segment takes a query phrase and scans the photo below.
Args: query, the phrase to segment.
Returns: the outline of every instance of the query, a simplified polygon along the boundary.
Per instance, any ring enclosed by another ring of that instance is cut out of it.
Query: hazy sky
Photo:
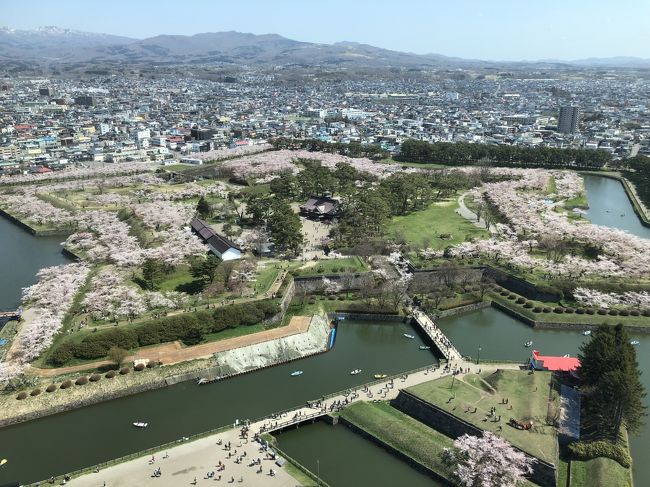
[[[275,33],[297,40],[324,43],[354,41],[391,49],[419,53],[433,53],[477,59],[511,60],[555,58],[568,60],[589,57],[634,56],[650,58],[650,0],[363,0],[227,0],[97,0],[33,0],[26,2],[0,0],[0,24],[19,29],[27,29],[48,25],[141,38],[162,34],[190,34],[233,30],[258,34]]]

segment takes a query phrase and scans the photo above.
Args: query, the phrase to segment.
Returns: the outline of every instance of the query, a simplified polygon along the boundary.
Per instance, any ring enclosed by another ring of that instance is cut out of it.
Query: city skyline
[[[86,3],[74,0],[54,3],[35,1],[28,17],[23,8],[15,4],[4,4],[2,24],[13,29],[31,29],[49,25],[82,31],[120,35],[139,39],[161,35],[191,35],[207,32],[237,31],[258,34],[276,34],[299,41],[329,44],[346,41],[357,42],[393,50],[421,54],[433,53],[462,58],[500,61],[573,60],[588,58],[627,57],[649,58],[650,35],[643,27],[643,19],[650,15],[650,4],[637,0],[628,0],[618,7],[621,12],[636,12],[622,24],[611,12],[611,4],[605,1],[588,2],[579,0],[567,5],[555,0],[546,3],[543,9],[511,0],[502,0],[485,5],[474,0],[460,0],[454,3],[412,1],[396,12],[387,1],[346,3],[335,0],[327,4],[328,8],[284,2],[272,5],[256,0],[247,3],[246,11],[226,3],[193,1],[189,10],[181,11],[177,4],[166,0],[154,3],[147,1],[130,4],[121,0],[113,1],[110,6],[94,5],[90,16]]]

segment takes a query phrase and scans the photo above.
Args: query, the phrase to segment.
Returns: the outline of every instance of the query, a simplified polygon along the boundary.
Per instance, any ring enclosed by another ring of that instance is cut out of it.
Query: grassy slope
[[[340,272],[341,268],[354,269],[352,272],[364,272],[368,270],[368,267],[364,261],[358,256],[352,256],[338,259],[324,259],[317,262],[312,266],[296,269],[295,274],[300,276],[326,274]],[[333,268],[337,271],[332,272]],[[318,269],[322,269],[321,273]]]
[[[533,374],[524,371],[504,370],[494,373],[477,375],[469,374],[462,380],[454,379],[454,390],[451,390],[452,377],[448,377],[428,382],[409,388],[409,392],[481,428],[502,436],[516,446],[552,463],[556,462],[556,433],[554,428],[546,425],[550,382],[551,377],[550,373],[537,372]],[[520,421],[532,419],[534,423],[534,431],[518,430],[506,424],[511,417]],[[491,407],[496,407],[496,414],[502,416],[501,422],[483,421]],[[500,404],[503,398],[508,398],[509,405]],[[472,413],[475,406],[479,411]],[[502,431],[496,429],[501,425]],[[455,398],[449,402],[450,396]],[[464,412],[470,407],[470,412]],[[507,408],[512,405],[512,410]]]
[[[340,415],[360,428],[376,437],[444,477],[448,477],[450,473],[441,458],[442,450],[452,446],[453,440],[393,408],[385,402],[375,403],[359,402],[348,407]]]
[[[572,460],[570,464],[571,480],[570,487],[627,487],[632,485],[630,477],[630,470],[624,468],[615,461],[607,458],[597,458],[592,460],[584,461]]]
[[[427,247],[437,249],[443,249],[451,245],[455,245],[465,241],[468,235],[479,239],[488,237],[488,233],[462,217],[456,213],[457,204],[455,199],[432,204],[429,208],[415,212],[405,216],[393,217],[386,229],[386,235],[390,237],[403,236],[407,243],[416,248],[422,248],[426,239]],[[438,237],[442,234],[450,234],[453,238],[444,240]]]

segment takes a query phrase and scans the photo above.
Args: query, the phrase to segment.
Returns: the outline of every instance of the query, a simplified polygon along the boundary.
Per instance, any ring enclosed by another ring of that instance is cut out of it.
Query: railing
[[[317,399],[309,402],[315,402],[319,400],[324,400],[339,396],[343,396],[347,394],[352,390],[362,388],[365,386],[369,387],[383,383],[391,380],[398,379],[402,376],[406,374],[411,374],[425,371],[430,369],[436,366],[436,364],[429,364],[431,365],[424,366],[406,371],[386,377],[382,379],[377,379],[373,381],[357,385],[358,386],[352,386],[343,390],[328,394],[324,395]]]
[[[138,458],[157,453],[163,450],[168,450],[181,444],[198,440],[205,437],[224,432],[232,428],[232,424],[186,437],[186,440],[182,439],[177,440],[139,451],[120,457],[76,470],[66,474],[72,478],[78,477],[95,471],[98,468],[103,469],[123,463]],[[47,479],[42,481],[25,485],[25,487],[34,487],[48,483]]]
[[[295,424],[299,424],[305,421],[326,415],[330,412],[328,411],[318,410],[320,411],[306,415],[301,415],[295,418],[282,422],[273,425],[267,428],[263,426],[261,431],[265,433],[270,433],[284,428]]]
[[[184,443],[190,442],[216,434],[222,433],[232,428],[232,424],[192,435],[185,440],[181,439],[159,445],[143,450],[138,451],[127,455],[76,470],[67,474],[73,478],[93,472],[98,467],[103,469],[126,462],[131,460],[160,452],[162,450],[167,450]],[[406,374],[411,374],[420,372],[431,369],[435,364],[429,365],[406,371],[352,387],[322,396],[318,399],[327,399],[339,396],[344,395],[353,389],[358,389],[365,386],[369,387],[392,380],[397,379]],[[302,422],[306,420],[325,415],[329,413],[319,411],[309,415],[287,421],[267,431],[271,431]],[[293,412],[304,406],[295,406],[290,408],[261,417],[254,420],[249,420],[249,424],[274,420],[283,414]],[[34,487],[46,483],[47,480],[28,484],[24,487]],[[297,467],[305,471],[304,467]],[[326,485],[322,480],[321,485]],[[308,402],[316,402],[316,400]]]

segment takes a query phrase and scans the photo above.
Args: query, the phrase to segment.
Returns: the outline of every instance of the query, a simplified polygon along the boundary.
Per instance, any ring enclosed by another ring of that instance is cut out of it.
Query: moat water
[[[0,457],[10,461],[0,472],[0,484],[13,480],[29,482],[60,474],[230,423],[236,419],[253,418],[300,404],[307,400],[368,381],[373,373],[397,373],[435,362],[431,353],[419,351],[420,339],[408,340],[401,335],[411,329],[408,325],[346,322],[340,327],[334,350],[325,354],[201,387],[189,382],[0,429]],[[546,354],[576,354],[585,337],[579,332],[533,329],[493,309],[485,309],[473,313],[442,319],[440,325],[463,354],[476,357],[480,345],[483,360],[525,360],[530,352],[522,343],[532,339],[534,347]],[[280,441],[290,454],[314,468],[313,458],[322,459],[321,474],[332,486],[361,485],[346,479],[357,479],[380,464],[410,477],[407,485],[435,485],[432,480],[419,474],[398,459],[385,460],[385,452],[350,432],[327,426],[313,425],[300,430],[314,434],[287,436]],[[39,268],[66,262],[59,244],[61,237],[36,238],[4,219],[0,219],[0,308],[14,308],[19,304],[21,288],[34,283]],[[619,181],[596,176],[584,176],[589,204],[588,218],[594,223],[622,229],[650,239],[650,229],[641,225]],[[646,426],[638,436],[631,437],[635,485],[650,485],[650,464],[643,462],[645,452],[650,451],[650,429]],[[639,335],[638,357],[646,389],[650,391],[650,336]],[[151,424],[146,430],[136,430],[130,423],[138,418]],[[349,376],[349,370],[362,367],[364,374]],[[290,377],[290,372],[297,369],[305,371],[301,377]],[[331,463],[338,463],[341,471],[335,471]],[[393,479],[388,472],[380,478]]]

